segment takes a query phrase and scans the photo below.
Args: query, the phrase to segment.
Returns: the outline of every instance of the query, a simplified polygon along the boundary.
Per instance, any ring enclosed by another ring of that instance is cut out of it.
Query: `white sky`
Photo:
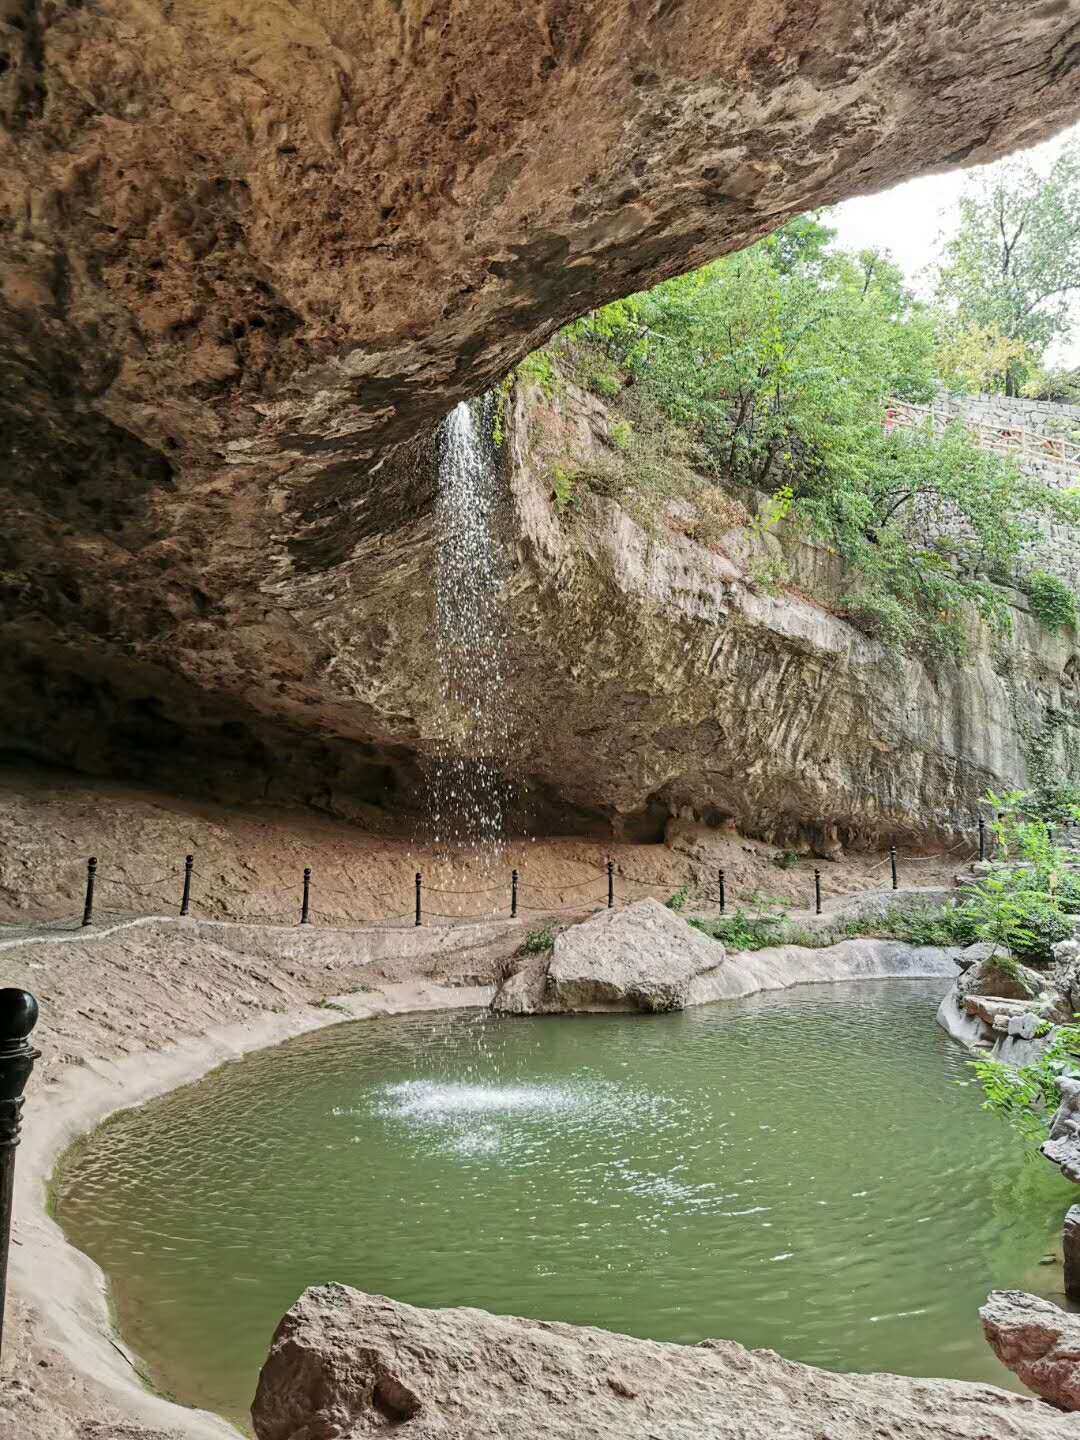
[[[875,195],[854,199],[834,207],[823,219],[837,230],[836,244],[848,250],[868,247],[887,248],[917,292],[927,295],[925,269],[939,255],[939,238],[952,232],[958,221],[957,202],[972,168],[917,178]],[[1046,173],[1065,143],[1080,134],[1080,124],[1022,153],[1040,173]],[[1072,335],[1050,348],[1048,361],[1069,366],[1080,364],[1080,305],[1077,306]],[[989,171],[1006,162],[1002,161],[980,168]]]

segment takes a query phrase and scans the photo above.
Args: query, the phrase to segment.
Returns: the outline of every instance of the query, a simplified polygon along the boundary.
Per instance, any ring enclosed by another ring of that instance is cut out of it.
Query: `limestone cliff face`
[[[342,807],[408,790],[419,728],[412,684],[397,674],[389,618],[368,624],[369,607],[417,599],[426,577],[419,556],[431,498],[403,464],[403,449],[463,395],[476,394],[574,314],[750,242],[796,212],[941,164],[988,159],[1072,120],[1080,109],[1080,14],[1072,0],[763,3],[630,4],[628,0],[485,0],[190,4],[190,0],[8,0],[0,9],[0,477],[6,521],[0,555],[0,744],[100,772]],[[664,784],[668,768],[642,754],[620,804]],[[362,635],[344,659],[328,640],[331,605]],[[596,637],[595,654],[613,665],[630,640]]]
[[[976,630],[971,661],[932,669],[894,657],[827,608],[843,577],[836,556],[793,535],[762,535],[745,524],[699,539],[700,527],[686,502],[666,502],[645,526],[613,499],[587,494],[561,514],[553,490],[554,465],[594,469],[615,452],[611,415],[597,398],[565,383],[551,399],[533,385],[517,386],[508,403],[505,444],[491,458],[500,467],[506,495],[500,529],[508,771],[527,786],[518,813],[534,824],[657,838],[673,816],[725,823],[768,838],[807,837],[824,853],[839,840],[969,832],[976,803],[986,789],[1025,784],[1031,740],[1041,735],[1064,773],[1076,772],[1080,741],[1075,679],[1080,664],[1075,635],[1050,635],[1029,616],[1017,594],[1013,638],[1002,648]],[[410,756],[411,776],[444,729],[433,655],[434,454],[421,446],[408,462],[387,465],[387,481],[401,497],[402,520],[390,532],[363,535],[329,587],[324,576],[288,585],[289,600],[312,616],[336,686],[366,697],[365,722],[384,744]],[[794,584],[769,594],[754,579],[763,558],[782,549]],[[422,786],[401,777],[382,802],[404,814],[422,798]],[[330,808],[349,810],[350,790],[343,784],[326,793]]]
[[[514,591],[524,690],[536,694],[541,717],[531,748],[538,774],[557,783],[566,797],[632,821],[688,813],[778,838],[801,829],[825,844],[839,830],[863,837],[969,829],[975,804],[985,789],[1027,784],[1032,741],[1040,738],[1063,773],[1079,773],[1080,715],[1077,705],[1077,637],[1046,633],[1015,595],[1014,636],[1001,648],[976,631],[971,662],[930,669],[912,660],[901,663],[827,608],[842,576],[835,556],[794,536],[757,536],[744,526],[701,544],[676,504],[647,532],[613,501],[592,497],[575,518],[559,517],[551,500],[550,456],[587,462],[611,442],[608,418],[601,403],[567,386],[555,401],[544,402],[537,391],[518,392],[511,443],[519,561]],[[770,547],[783,550],[795,585],[767,595],[754,580],[755,562]]]

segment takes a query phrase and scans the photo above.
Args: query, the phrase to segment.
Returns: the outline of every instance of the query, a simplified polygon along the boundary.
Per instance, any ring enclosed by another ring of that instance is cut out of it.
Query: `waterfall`
[[[508,727],[503,668],[504,629],[499,608],[501,557],[496,535],[500,498],[497,467],[489,438],[495,397],[490,394],[475,402],[458,404],[443,423],[439,439],[439,478],[435,517],[436,557],[435,592],[436,627],[435,646],[441,702],[436,732],[437,747],[431,787],[431,816],[434,841],[487,849],[499,845],[504,834],[506,801],[504,780],[508,751]]]

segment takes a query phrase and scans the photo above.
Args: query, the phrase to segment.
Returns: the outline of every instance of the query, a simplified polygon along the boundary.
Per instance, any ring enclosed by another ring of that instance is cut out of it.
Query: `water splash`
[[[413,1080],[387,1087],[384,1093],[390,1102],[381,1113],[406,1119],[435,1124],[450,1123],[462,1118],[500,1114],[552,1114],[581,1108],[589,1103],[589,1094],[563,1086],[538,1084],[525,1085],[471,1084],[422,1080]]]
[[[436,626],[435,646],[441,699],[430,788],[432,839],[437,843],[462,846],[495,855],[505,833],[509,730],[503,656],[506,633],[498,600],[503,568],[496,532],[501,498],[498,469],[490,443],[495,395],[489,394],[476,401],[459,403],[445,420],[440,433],[439,482],[435,514],[437,563],[435,580]]]

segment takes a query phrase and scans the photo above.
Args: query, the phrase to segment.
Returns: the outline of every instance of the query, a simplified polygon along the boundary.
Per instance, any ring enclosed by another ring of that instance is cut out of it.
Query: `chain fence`
[[[587,878],[569,881],[535,881],[516,869],[492,885],[459,887],[425,883],[422,871],[414,872],[412,903],[402,912],[403,895],[377,895],[361,879],[349,886],[320,884],[308,866],[295,882],[274,886],[256,886],[243,898],[236,892],[203,892],[194,855],[187,855],[182,863],[149,880],[131,878],[122,866],[102,871],[95,856],[85,862],[82,926],[93,926],[95,909],[112,917],[131,912],[131,898],[147,903],[148,912],[193,917],[195,906],[203,918],[273,926],[316,925],[338,929],[415,928],[433,920],[450,923],[439,928],[456,928],[523,916],[559,915],[591,909],[614,908],[650,892],[671,891],[679,885],[669,877],[639,878],[621,873],[613,859],[600,866],[579,862]],[[988,856],[990,846],[988,826],[979,816],[979,844],[975,849],[967,836],[928,859],[950,856],[967,847],[968,853],[960,863]],[[714,881],[695,881],[716,895],[719,914],[724,915],[738,897],[724,868],[717,868]],[[864,871],[867,878],[890,866],[892,889],[898,889],[900,856],[894,845],[885,856]],[[808,882],[807,907],[822,913],[821,871],[814,868],[812,892]],[[496,897],[490,909],[469,912],[452,908],[454,900],[470,901],[487,896]],[[55,903],[27,890],[19,897],[43,911],[55,907]],[[364,895],[367,909],[381,913],[358,916],[347,912]],[[68,915],[30,922],[45,925],[67,921]],[[748,903],[761,902],[757,890],[742,898]],[[326,899],[348,901],[343,913]]]

